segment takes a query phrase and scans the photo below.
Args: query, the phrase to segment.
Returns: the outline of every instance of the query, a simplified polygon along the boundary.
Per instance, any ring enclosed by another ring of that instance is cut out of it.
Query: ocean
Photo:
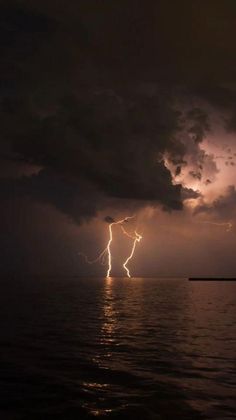
[[[27,277],[2,278],[0,300],[0,420],[103,419],[236,419],[236,282],[190,282],[186,279],[138,278],[96,278],[27,276]]]

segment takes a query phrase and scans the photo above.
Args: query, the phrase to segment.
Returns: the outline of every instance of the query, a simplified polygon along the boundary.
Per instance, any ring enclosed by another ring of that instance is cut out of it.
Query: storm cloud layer
[[[37,166],[39,171],[31,175],[1,180],[1,188],[3,195],[27,195],[33,199],[51,204],[78,222],[95,215],[109,197],[130,201],[160,205],[167,210],[182,210],[184,198],[198,198],[197,192],[184,188],[181,183],[173,184],[171,172],[164,162],[165,155],[175,167],[176,175],[180,175],[182,170],[189,162],[189,178],[202,179],[204,165],[213,168],[211,173],[217,173],[213,157],[202,151],[200,145],[205,135],[211,129],[208,114],[210,105],[222,113],[222,122],[229,131],[234,127],[236,92],[235,68],[236,60],[234,37],[236,8],[235,1],[226,0],[223,7],[220,1],[207,1],[200,5],[190,1],[181,1],[176,4],[166,1],[127,1],[99,2],[91,0],[66,2],[44,1],[3,1],[0,6],[1,76],[0,98],[1,104],[1,158]],[[205,183],[210,184],[214,177],[205,177]]]

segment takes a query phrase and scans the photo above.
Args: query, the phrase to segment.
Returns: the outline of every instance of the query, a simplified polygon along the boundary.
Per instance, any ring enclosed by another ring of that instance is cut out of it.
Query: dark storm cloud
[[[2,142],[1,151],[9,157],[16,157],[46,168],[37,175],[15,181],[15,193],[27,194],[42,201],[49,202],[78,221],[83,217],[95,215],[103,196],[159,203],[166,209],[182,209],[183,193],[182,186],[172,184],[171,176],[162,159],[162,155],[167,152],[171,160],[179,167],[184,163],[184,154],[189,153],[196,156],[196,164],[202,161],[199,145],[209,128],[208,117],[205,110],[192,105],[195,97],[212,102],[230,111],[234,103],[234,92],[230,84],[236,79],[232,69],[236,63],[236,48],[233,41],[235,5],[233,1],[219,2],[206,1],[202,6],[185,1],[178,2],[150,1],[144,5],[142,1],[129,0],[109,3],[104,1],[50,2],[42,0],[31,3],[26,1],[6,2],[1,8],[0,34],[2,46],[1,65],[0,114]],[[176,111],[176,103],[180,103],[182,95],[189,100],[189,108],[183,121],[181,113]],[[192,138],[194,146],[187,145],[179,134],[184,123]],[[7,188],[2,184],[2,190]]]
[[[192,108],[187,114],[187,120],[192,122],[192,123],[189,129],[189,133],[193,136],[193,140],[197,143],[201,142],[206,134],[209,130],[209,124],[208,115],[202,109],[196,108]]]
[[[71,219],[77,223],[80,223],[91,217],[95,216],[99,207],[98,202],[102,201],[101,198],[90,184],[85,181],[79,183],[74,179],[67,180],[69,179],[54,171],[45,170],[41,170],[38,174],[34,174],[30,176],[22,176],[15,179],[13,178],[0,180],[0,190],[2,198],[22,197],[26,197],[30,198],[34,201],[38,201],[43,203],[50,204],[62,212],[70,216]],[[89,199],[93,196],[93,200]]]
[[[183,188],[182,191],[181,196],[182,194],[182,198],[183,200],[194,199],[199,198],[201,195],[201,193],[190,188]]]
[[[92,93],[86,97],[87,102],[82,102],[74,97],[62,99],[58,110],[53,116],[41,117],[34,116],[33,121],[29,121],[25,126],[23,135],[18,135],[13,127],[14,150],[28,161],[49,168],[51,174],[55,171],[63,174],[69,184],[72,177],[79,184],[86,181],[94,185],[100,193],[113,197],[159,202],[168,208],[178,209],[182,206],[180,194],[181,187],[172,185],[171,176],[160,157],[167,147],[171,148],[172,140],[170,136],[177,127],[176,113],[169,108],[163,101],[161,107],[158,99],[153,100],[151,110],[147,104],[147,109],[138,103],[134,103],[122,105],[111,102],[110,97],[101,97]],[[139,98],[143,102],[146,98]]]
[[[113,197],[141,200],[157,201],[167,208],[178,209],[182,207],[180,192],[182,187],[172,185],[170,174],[160,159],[161,154],[174,144],[171,136],[178,127],[178,114],[174,111],[162,91],[152,98],[144,94],[136,93],[134,89],[116,94],[110,89],[99,89],[88,79],[89,87],[84,90],[80,89],[76,96],[68,86],[63,90],[59,84],[56,99],[53,92],[44,92],[46,97],[42,98],[32,83],[34,75],[41,90],[45,89],[40,74],[40,67],[44,67],[47,56],[47,44],[44,39],[60,48],[60,37],[51,36],[56,27],[55,23],[29,13],[10,8],[5,15],[6,26],[2,28],[11,40],[10,45],[6,50],[7,61],[16,64],[14,79],[19,83],[15,89],[2,91],[2,109],[3,143],[2,150],[15,158],[16,154],[27,162],[38,164],[47,168],[47,183],[41,173],[27,180],[22,178],[16,185],[15,192],[28,193],[31,189],[31,195],[50,202],[74,218],[73,205],[74,197],[80,190],[80,185],[89,182],[99,191]],[[67,73],[67,65],[55,70],[59,83]],[[91,196],[91,189],[83,190],[83,197],[87,196],[87,202],[95,203],[95,197]],[[58,181],[58,188],[46,188],[55,184],[56,173],[60,173],[64,178],[63,183]],[[32,70],[29,80],[23,81],[21,71],[17,71],[20,63],[25,76]],[[68,185],[66,197],[70,196],[69,201],[63,194],[65,181]],[[24,49],[24,41],[29,38],[29,49]],[[42,39],[38,52],[38,38],[42,32]],[[37,50],[36,62],[40,65],[35,67],[33,57]],[[88,216],[94,213],[95,204],[88,212]],[[16,44],[19,57],[15,52]],[[10,43],[6,40],[6,48]],[[48,80],[52,76],[49,71]],[[75,86],[78,81],[74,79]],[[26,60],[27,64],[21,64]],[[179,147],[174,145],[175,150]],[[49,190],[54,192],[49,194]]]
[[[178,166],[176,167],[175,176],[177,176],[181,174],[181,168],[182,170],[181,166]]]
[[[106,216],[104,219],[105,222],[110,224],[111,223],[115,222],[115,220],[110,216]]]
[[[235,112],[232,112],[231,116],[227,119],[226,120],[225,126],[228,131],[231,132],[236,132],[236,117]],[[235,102],[234,107],[236,104],[236,99]]]

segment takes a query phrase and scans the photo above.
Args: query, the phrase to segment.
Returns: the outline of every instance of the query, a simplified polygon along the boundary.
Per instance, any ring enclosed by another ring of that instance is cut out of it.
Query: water
[[[103,418],[160,419],[236,419],[236,339],[236,282],[189,282],[184,279],[135,279],[50,278],[29,278],[3,279],[1,283],[2,289],[0,300],[1,353],[0,372],[0,420],[77,419]]]

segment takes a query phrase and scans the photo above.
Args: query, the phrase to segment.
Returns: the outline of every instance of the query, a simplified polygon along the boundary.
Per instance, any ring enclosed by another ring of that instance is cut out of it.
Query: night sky
[[[108,237],[108,221],[135,214],[136,218],[127,224],[127,230],[132,231],[137,227],[143,236],[131,265],[134,276],[235,276],[236,212],[236,0],[174,1],[142,0],[48,0],[20,1],[2,0],[0,7],[0,111],[1,131],[0,154],[0,244],[1,250],[0,269],[2,273],[94,275],[104,275],[106,270],[100,264],[88,266],[78,254],[81,250],[93,258],[105,247]],[[131,246],[131,242],[116,228],[113,251],[114,261],[114,275],[123,275],[120,265]]]

